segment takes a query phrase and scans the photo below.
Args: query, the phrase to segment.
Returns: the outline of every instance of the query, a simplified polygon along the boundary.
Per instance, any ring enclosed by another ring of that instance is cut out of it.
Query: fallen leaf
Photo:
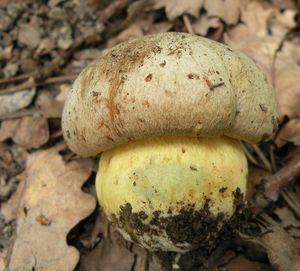
[[[8,62],[3,69],[4,76],[7,77],[5,78],[11,77],[16,75],[19,69],[19,65],[16,63]]]
[[[5,8],[7,5],[12,4],[22,3],[24,1],[22,0],[0,0],[0,8]]]
[[[71,84],[61,84],[59,87],[60,90],[59,93],[55,98],[56,101],[58,102],[62,102],[64,103],[71,88],[72,88]]]
[[[296,240],[291,237],[288,233],[284,232],[272,232],[266,234],[261,237],[263,244],[267,251],[268,257],[272,265],[276,270],[281,271],[296,271],[300,270],[300,243]]]
[[[148,35],[149,34],[154,34],[167,32],[174,26],[171,23],[166,21],[167,22],[163,22],[155,23],[151,24],[150,27],[144,32]]]
[[[37,116],[28,116],[22,118],[20,125],[18,128],[18,132],[14,137],[13,135],[13,140],[20,146],[27,148],[37,148],[41,146],[47,142],[49,138],[49,133],[48,122],[45,118]]]
[[[49,137],[49,133],[48,122],[45,118],[37,116],[26,116],[21,119],[13,120],[9,120],[3,121],[0,130],[0,142],[8,138],[12,138],[15,143],[22,147],[30,149],[31,148],[37,148],[44,144],[48,141]]]
[[[204,0],[187,0],[183,1],[179,0],[154,0],[153,10],[154,9],[158,9],[164,7],[165,7],[166,14],[168,19],[172,20],[184,14],[189,14],[197,18],[199,15]]]
[[[287,9],[296,9],[298,8],[297,5],[296,1],[292,0],[271,0],[272,4],[276,6],[282,10]],[[299,1],[298,4],[300,3]]]
[[[300,109],[299,105],[300,97],[300,83],[299,79],[300,69],[299,63],[300,53],[293,53],[299,51],[299,46],[295,42],[285,40],[286,35],[290,30],[296,24],[294,19],[296,14],[294,10],[288,10],[281,12],[268,5],[266,6],[259,2],[252,2],[242,10],[241,20],[244,24],[239,24],[227,32],[224,36],[225,42],[234,48],[241,50],[255,60],[258,65],[264,70],[272,82],[275,88],[281,116],[287,115],[292,118],[300,115]]]
[[[246,0],[240,1],[242,0],[213,0],[215,1],[206,0],[204,3],[204,8],[206,11],[208,16],[215,16],[223,20],[226,24],[231,25],[233,25],[237,23],[239,19],[240,15],[240,10],[245,1]]]
[[[19,181],[19,183],[16,190],[9,199],[8,201],[2,203],[1,206],[0,213],[4,218],[7,222],[9,222],[17,218],[17,214],[19,202],[23,192],[25,186],[25,182],[26,176],[24,171],[23,173],[22,173],[16,177]]]
[[[12,119],[10,120],[3,121],[1,122],[0,131],[0,142],[1,142],[9,138],[14,134],[18,127],[20,122],[20,119]]]
[[[82,191],[81,187],[90,175],[90,171],[75,161],[65,164],[62,158],[58,153],[65,145],[61,144],[50,149],[36,152],[30,155],[27,160],[26,171],[27,176],[24,191],[20,200],[17,216],[17,223],[16,236],[10,253],[8,269],[11,271],[24,271],[31,270],[42,271],[62,270],[66,271],[74,269],[79,259],[79,252],[73,247],[68,246],[66,242],[66,236],[70,230],[81,220],[90,214],[95,208],[95,199]],[[41,223],[39,218],[42,216],[52,223]]]
[[[44,92],[40,92],[38,96],[36,101],[36,105],[41,109],[42,113],[45,118],[59,118],[61,117],[64,103],[64,101],[59,101],[53,97],[49,91],[42,91]]]
[[[32,17],[30,21],[30,23],[26,23],[20,24],[18,34],[18,41],[21,45],[25,45],[26,46],[30,49],[34,49],[35,48],[39,45],[40,41],[40,34],[39,29],[40,29],[37,17]]]
[[[300,222],[295,216],[293,213],[288,207],[284,206],[285,207],[277,207],[274,212],[280,218],[282,227],[288,227],[292,226],[295,227],[299,227],[300,229]]]
[[[31,103],[34,96],[36,92],[35,88],[30,88],[32,89],[25,90],[11,94],[4,95],[0,95],[0,117],[2,117],[11,113],[13,113],[28,106]]]
[[[6,255],[6,251],[1,251],[0,254],[0,271],[5,271],[5,264],[6,266],[5,261]]]
[[[15,145],[11,146],[2,143],[0,146],[0,203],[1,209],[5,202],[11,195],[15,190],[18,185],[19,181],[18,175],[22,172],[25,166],[25,162],[27,154],[25,150]],[[1,242],[1,237],[0,240]]]
[[[281,128],[276,137],[275,142],[278,147],[282,147],[284,145],[288,142],[291,142],[298,146],[300,145],[300,119],[292,119],[287,122],[287,124],[285,124],[283,128]]]
[[[37,56],[44,55],[49,53],[55,48],[55,44],[54,41],[49,38],[43,38],[39,44],[37,50],[36,48],[35,55]]]
[[[221,26],[222,24],[219,18],[215,17],[210,17],[206,14],[202,14],[192,26],[195,33],[200,35],[202,36],[206,36],[208,32],[209,29],[211,28],[215,29]]]
[[[116,36],[118,37],[112,38],[110,39],[107,44],[107,48],[113,47],[114,46],[131,38],[136,38],[141,37],[145,34],[143,34],[141,20],[136,23],[131,24],[128,28],[124,30],[120,33]]]
[[[102,213],[99,213],[100,219],[98,219],[98,228],[102,234],[102,239],[98,245],[87,255],[82,257],[80,266],[79,270],[82,271],[129,271],[133,268],[135,260],[134,254],[129,251],[126,247],[119,242],[121,237],[110,225],[108,221]],[[99,259],[102,259],[100,264]]]
[[[238,256],[230,261],[229,263],[224,266],[223,264],[222,267],[223,269],[227,271],[274,271],[274,269],[270,266],[269,265],[258,262],[251,261],[246,258],[247,257],[242,256]],[[212,271],[217,271],[221,270],[219,267]]]
[[[114,243],[107,239],[105,239],[100,242],[92,252],[85,258],[84,256],[81,262],[80,271],[128,271],[132,270],[134,263],[134,255],[129,250],[122,246]],[[98,260],[101,259],[101,262]]]
[[[299,78],[300,72],[300,66],[297,62],[296,55],[291,52],[293,52],[291,47],[294,47],[293,43],[285,42],[283,46],[281,51],[277,53],[274,70],[274,76],[273,83],[275,87],[276,92],[279,105],[279,110],[282,116],[286,115],[291,118],[296,117],[300,117],[300,105],[299,107],[300,99],[300,82]]]

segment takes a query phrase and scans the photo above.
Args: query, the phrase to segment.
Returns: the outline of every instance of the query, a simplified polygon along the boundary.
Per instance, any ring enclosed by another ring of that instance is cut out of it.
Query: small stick
[[[183,14],[183,18],[184,24],[188,32],[188,33],[193,34],[194,34],[194,31],[190,21],[189,16],[185,14],[184,16]]]
[[[247,146],[243,143],[241,145],[243,150],[246,155],[247,159],[253,164],[259,166],[258,162],[256,160],[249,150],[248,150]]]
[[[61,137],[63,134],[62,130],[60,130],[56,132],[51,135],[50,134],[50,139],[55,139]]]
[[[272,168],[272,172],[277,172],[277,168],[276,163],[274,151],[275,148],[274,145],[271,145],[270,150],[270,159]]]
[[[299,219],[300,217],[300,200],[298,195],[290,189],[286,188],[281,192],[281,194],[282,196],[288,204],[293,210],[297,216]]]
[[[33,81],[35,80],[30,79],[27,81],[16,86],[0,91],[0,95],[3,95],[10,94],[34,87],[42,85],[46,85],[58,83],[62,83],[68,81],[72,81],[78,76],[76,75],[65,75],[63,76],[58,76],[46,79],[45,81],[37,82]]]
[[[31,109],[26,109],[13,113],[5,115],[0,117],[0,121],[14,119],[23,117],[28,116],[35,115],[33,114],[40,112],[35,108],[29,108]]]
[[[23,74],[17,76],[6,78],[0,79],[0,84],[6,84],[16,82],[22,81],[27,79],[33,76],[34,74],[34,72],[31,73]]]
[[[275,202],[278,198],[280,190],[285,186],[296,179],[296,178],[300,176],[300,155],[298,155],[298,156],[282,168],[268,179],[268,180],[265,184],[264,189],[264,193],[267,198]]]
[[[260,158],[264,165],[265,169],[269,171],[270,172],[272,172],[272,167],[270,163],[258,146],[254,144],[252,144],[253,149],[254,149],[258,156]]]

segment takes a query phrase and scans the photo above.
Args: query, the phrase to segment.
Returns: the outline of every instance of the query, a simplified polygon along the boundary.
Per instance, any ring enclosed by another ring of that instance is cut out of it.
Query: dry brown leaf
[[[173,26],[170,22],[166,21],[164,22],[162,22],[151,24],[149,28],[145,31],[147,35],[148,34],[152,34],[163,33],[169,31]]]
[[[285,41],[285,36],[295,24],[294,18],[296,12],[292,10],[287,10],[282,13],[270,6],[265,7],[259,2],[252,2],[243,9],[241,19],[243,22],[227,32],[224,37],[226,43],[233,47],[242,51],[255,60],[263,69],[271,80],[275,88],[280,110],[281,116],[287,115],[291,117],[300,115],[300,109],[299,105],[300,97],[300,82],[299,78],[300,72],[300,67],[296,60],[299,59],[299,53],[295,55],[293,52],[299,51],[297,44],[289,41]]]
[[[292,0],[271,0],[272,4],[283,10],[284,9],[297,9],[297,5],[296,1]],[[300,3],[299,1],[298,4]]]
[[[39,45],[41,37],[40,34],[40,28],[39,24],[38,19],[37,17],[32,17],[30,21],[30,23],[26,23],[20,24],[18,34],[18,41],[21,45],[25,45],[26,46],[30,49],[34,49],[35,48]]]
[[[139,20],[138,22],[132,24],[126,29],[119,33],[117,37],[113,38],[110,39],[107,44],[107,48],[113,47],[114,46],[131,38],[136,38],[141,37],[144,35],[143,33],[141,21],[143,20]]]
[[[0,8],[5,8],[7,5],[12,4],[22,3],[24,1],[22,0],[0,0]]]
[[[280,218],[281,222],[282,223],[280,223],[282,227],[288,227],[292,226],[295,227],[299,227],[300,229],[300,221],[296,218],[294,214],[288,207],[285,206],[280,208],[278,206],[274,212]]]
[[[278,147],[282,147],[284,145],[288,142],[293,142],[295,145],[299,146],[300,144],[300,119],[293,119],[289,121],[288,122],[281,130],[280,128],[280,130],[276,137],[276,139],[275,141]]]
[[[285,232],[271,232],[273,233],[268,233],[262,236],[261,240],[263,244],[267,251],[268,257],[272,265],[276,270],[281,271],[296,271],[300,270],[300,243]]]
[[[282,116],[286,115],[291,118],[296,117],[300,117],[300,79],[299,81],[300,73],[300,66],[296,60],[296,55],[292,53],[292,47],[294,47],[294,44],[287,42],[285,42],[281,51],[277,55],[276,60],[274,64],[274,75],[273,84],[274,84],[279,105],[279,109]]]
[[[37,148],[44,144],[48,141],[49,137],[49,133],[48,122],[46,118],[35,116],[26,116],[21,119],[15,120],[9,120],[3,121],[0,130],[0,141],[4,140],[11,137],[15,143],[22,147],[29,148]]]
[[[5,116],[11,113],[13,113],[28,106],[31,103],[34,96],[36,92],[35,88],[30,88],[32,89],[23,90],[23,91],[5,95],[0,95],[0,117]]]
[[[88,254],[82,257],[80,266],[79,270],[82,271],[131,271],[134,265],[135,258],[134,254],[130,252],[127,248],[119,242],[121,237],[116,232],[110,225],[110,224],[104,215],[100,213],[96,221],[96,230],[100,232],[103,238],[97,246]],[[98,260],[101,259],[101,262]]]
[[[243,256],[239,256],[231,260],[225,267],[224,265],[224,270],[229,271],[273,271],[273,267],[272,269],[269,265],[258,262],[251,261],[246,258]],[[219,268],[217,268],[212,271],[217,271],[222,270]]]
[[[20,119],[14,119],[10,120],[2,121],[0,128],[0,142],[1,142],[9,138],[14,134],[18,127],[20,122]]]
[[[9,199],[8,201],[2,203],[1,205],[0,214],[4,217],[5,221],[9,222],[17,218],[17,213],[18,209],[19,201],[22,195],[25,185],[25,181],[26,175],[24,171],[23,173],[22,173],[16,177],[19,181],[19,182],[18,186],[16,190]]]
[[[237,23],[239,19],[240,15],[240,10],[241,8],[244,4],[245,0],[216,0],[212,1],[210,0],[206,0],[204,3],[204,7],[209,17],[210,16],[214,16],[218,17],[223,20],[226,24],[231,25],[233,25]]]
[[[200,18],[194,23],[193,24],[193,29],[195,33],[200,35],[205,36],[207,35],[209,29],[212,28],[216,29],[216,28],[220,27],[222,23],[221,22],[219,18],[215,17],[210,17],[206,14],[204,14],[200,16]]]
[[[184,14],[189,14],[197,18],[199,15],[204,0],[183,0],[185,1],[179,0],[154,0],[153,10],[154,9],[158,9],[164,7],[165,7],[166,14],[168,19],[172,20]]]
[[[134,264],[134,254],[125,248],[120,245],[114,243],[108,239],[103,239],[97,246],[87,257],[82,259],[79,271],[131,271]]]
[[[5,263],[6,251],[1,251],[0,254],[0,271],[5,271]]]
[[[68,246],[66,242],[66,236],[72,227],[73,227],[81,220],[90,214],[95,208],[95,199],[82,191],[81,188],[91,172],[76,161],[65,164],[62,158],[58,153],[64,146],[60,145],[46,150],[36,152],[30,155],[27,160],[26,171],[27,177],[24,190],[20,199],[17,218],[17,227],[15,240],[10,253],[10,257],[8,269],[11,271],[27,271],[31,270],[40,271],[73,270],[79,259],[79,252],[73,247]]]
[[[36,103],[37,106],[40,107],[44,117],[47,118],[59,118],[61,117],[64,103],[63,101],[57,101],[49,91],[42,91],[44,92],[40,92],[37,98]]]

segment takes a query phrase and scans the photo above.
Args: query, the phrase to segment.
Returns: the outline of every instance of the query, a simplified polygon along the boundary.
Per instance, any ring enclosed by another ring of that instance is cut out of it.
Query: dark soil
[[[165,232],[170,240],[177,246],[184,243],[190,243],[192,252],[184,253],[179,262],[180,267],[184,270],[196,270],[203,265],[211,253],[218,245],[228,241],[234,236],[235,230],[239,228],[246,209],[243,195],[238,188],[234,193],[235,201],[234,199],[235,210],[234,214],[230,219],[226,219],[222,212],[215,215],[210,212],[210,201],[207,199],[202,209],[196,210],[194,206],[188,206],[180,210],[178,214],[173,214],[170,210],[166,216],[159,210],[154,211],[151,215],[152,219],[147,223],[145,220],[149,217],[144,211],[136,213],[132,211],[132,207],[130,203],[120,206],[120,216],[118,221],[114,216],[114,224],[123,229],[130,234],[132,240],[138,243],[141,236],[145,235],[156,236],[161,235]],[[175,253],[166,253],[160,251],[156,253],[163,263],[163,264],[168,271],[171,263]],[[157,242],[153,240],[148,245],[155,243],[157,246]]]

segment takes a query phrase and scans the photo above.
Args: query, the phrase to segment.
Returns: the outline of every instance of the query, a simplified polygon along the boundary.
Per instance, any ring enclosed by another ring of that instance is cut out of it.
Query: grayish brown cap
[[[165,33],[132,40],[123,43],[106,51],[101,57],[90,64],[83,70],[74,83],[65,104],[62,120],[64,136],[70,148],[75,152],[83,156],[93,156],[113,147],[126,142],[143,138],[168,135],[179,136],[226,136],[250,142],[258,142],[272,137],[277,127],[278,112],[273,88],[265,76],[252,60],[243,54],[224,45],[195,35],[180,33]]]

